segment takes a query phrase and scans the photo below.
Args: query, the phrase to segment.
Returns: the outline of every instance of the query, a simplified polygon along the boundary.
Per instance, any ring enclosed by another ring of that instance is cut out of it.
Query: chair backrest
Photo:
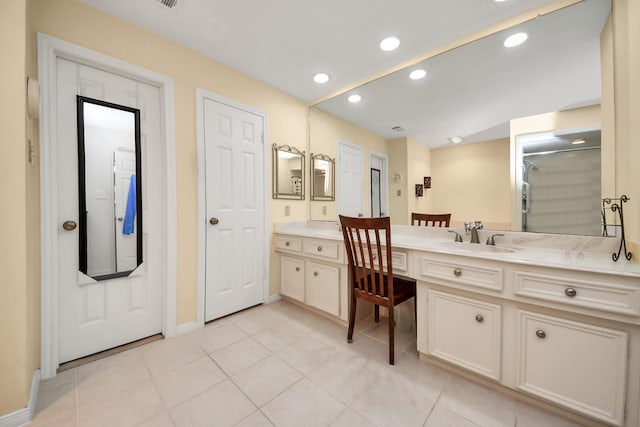
[[[445,214],[434,214],[412,213],[411,216],[411,224],[420,226],[421,225],[427,226],[442,227],[449,227],[450,221],[451,213]]]
[[[391,257],[390,217],[374,218],[362,218],[348,217],[339,215],[348,260],[350,280],[355,289],[368,294],[373,297],[392,298],[393,294],[393,277]]]

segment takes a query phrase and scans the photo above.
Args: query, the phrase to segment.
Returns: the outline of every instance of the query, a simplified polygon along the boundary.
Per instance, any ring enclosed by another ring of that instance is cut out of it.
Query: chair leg
[[[376,304],[374,307],[374,320],[376,323],[379,322],[379,316],[380,318],[379,311],[379,305]]]
[[[354,327],[356,315],[356,308],[357,298],[354,292],[352,290],[351,295],[349,314],[349,321],[347,339],[348,344],[353,342],[353,337]]]
[[[389,364],[394,366],[394,346],[395,348],[394,339],[394,323],[395,325],[394,316],[394,306],[388,308],[389,317],[389,337],[388,341],[389,347]]]

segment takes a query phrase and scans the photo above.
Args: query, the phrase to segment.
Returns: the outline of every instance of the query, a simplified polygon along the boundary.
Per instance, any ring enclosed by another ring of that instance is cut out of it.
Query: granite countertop
[[[561,268],[589,272],[620,275],[640,278],[640,264],[627,262],[622,253],[619,262],[612,261],[612,253],[617,252],[620,242],[618,238],[612,238],[484,230],[479,231],[480,244],[469,244],[470,237],[465,235],[464,230],[453,228],[441,228],[392,225],[392,246],[398,248],[461,256],[526,265]],[[338,222],[326,221],[275,223],[274,232],[276,233],[342,241],[343,237]],[[487,238],[499,232],[505,236],[495,237],[496,246],[485,245]],[[454,235],[449,230],[458,231],[463,237],[464,243],[454,242]]]

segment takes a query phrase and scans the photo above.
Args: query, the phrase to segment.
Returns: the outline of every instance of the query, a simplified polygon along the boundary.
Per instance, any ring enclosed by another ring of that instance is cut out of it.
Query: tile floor
[[[411,333],[396,332],[396,366],[387,365],[387,324],[383,321],[377,325],[369,318],[357,325],[353,344],[346,344],[346,328],[284,301],[268,305],[259,306],[213,322],[201,329],[182,336],[154,342],[65,371],[41,383],[35,419],[29,426],[288,426],[425,426],[430,427],[577,426],[570,422],[436,368],[418,359],[415,340]]]

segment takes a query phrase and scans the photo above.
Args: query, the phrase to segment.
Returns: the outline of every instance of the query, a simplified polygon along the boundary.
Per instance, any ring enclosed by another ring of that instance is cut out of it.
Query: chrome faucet
[[[487,240],[486,244],[489,245],[495,246],[495,237],[501,237],[505,235],[501,233],[497,233],[490,236]]]
[[[455,233],[455,237],[454,241],[457,242],[463,242],[462,236],[456,231],[454,230],[448,230],[448,232],[453,233]]]
[[[471,233],[471,238],[470,243],[474,243],[478,244],[480,243],[478,234],[478,230],[482,229],[483,225],[481,221],[474,221],[473,226],[471,222],[466,222],[464,223],[465,229],[465,234],[467,234]]]
[[[478,227],[474,226],[471,229],[471,238],[470,243],[474,243],[478,244],[480,243],[477,228]]]

